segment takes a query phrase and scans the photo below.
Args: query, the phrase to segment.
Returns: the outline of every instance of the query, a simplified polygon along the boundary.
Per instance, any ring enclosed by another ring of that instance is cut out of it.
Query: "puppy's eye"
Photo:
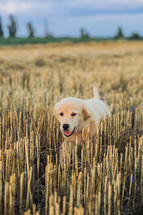
[[[77,115],[76,113],[72,113],[71,116],[73,117]]]
[[[63,116],[64,115],[62,111],[60,114],[60,116]]]

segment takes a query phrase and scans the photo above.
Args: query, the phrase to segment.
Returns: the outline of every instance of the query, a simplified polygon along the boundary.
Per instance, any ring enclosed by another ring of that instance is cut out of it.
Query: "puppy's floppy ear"
[[[53,115],[57,117],[58,111],[58,109],[59,103],[56,103],[53,110]]]
[[[87,111],[84,105],[83,106],[82,111],[83,117],[85,121],[90,118],[90,116]]]

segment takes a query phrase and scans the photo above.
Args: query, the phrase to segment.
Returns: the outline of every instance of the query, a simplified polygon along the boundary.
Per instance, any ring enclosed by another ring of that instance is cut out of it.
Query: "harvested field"
[[[17,214],[34,215],[43,214],[84,215],[101,215],[120,214],[139,215],[143,214],[143,42],[121,42],[84,43],[78,44],[66,43],[56,44],[13,46],[1,47],[0,56],[0,214]],[[99,135],[94,141],[88,140],[83,146],[80,154],[77,154],[76,147],[72,154],[72,159],[69,155],[68,161],[62,170],[59,163],[59,147],[63,140],[62,136],[59,129],[59,125],[52,113],[54,104],[62,98],[70,96],[81,98],[83,99],[92,98],[92,83],[96,80],[101,97],[107,104],[112,114],[111,118],[101,122]]]

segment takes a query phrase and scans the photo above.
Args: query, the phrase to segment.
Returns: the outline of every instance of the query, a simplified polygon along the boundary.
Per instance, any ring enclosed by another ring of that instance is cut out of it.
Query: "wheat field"
[[[121,41],[117,42],[84,43],[78,44],[67,43],[36,45],[12,46],[1,46],[0,57],[0,213],[5,215],[12,214],[36,215],[41,214],[56,215],[60,214],[65,215],[102,215],[119,214],[128,215],[143,214],[143,42],[130,42]],[[64,164],[64,169],[61,168],[59,162],[59,147],[63,140],[62,136],[59,129],[59,125],[52,113],[54,104],[62,98],[70,96],[81,98],[83,99],[92,98],[92,85],[95,80],[97,84],[101,97],[107,104],[112,114],[110,119],[101,122],[98,136],[95,140],[88,139],[82,147],[79,155],[76,148],[68,158],[68,162]]]

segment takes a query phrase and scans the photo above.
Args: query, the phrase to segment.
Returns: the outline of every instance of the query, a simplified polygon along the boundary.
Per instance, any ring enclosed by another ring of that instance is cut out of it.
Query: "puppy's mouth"
[[[70,137],[74,132],[76,127],[75,126],[72,132],[68,131],[64,131],[64,135],[67,137]]]

